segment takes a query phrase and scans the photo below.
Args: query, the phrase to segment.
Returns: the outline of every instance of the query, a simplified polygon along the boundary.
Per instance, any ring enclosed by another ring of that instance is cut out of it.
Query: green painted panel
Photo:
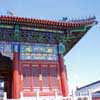
[[[0,24],[0,28],[13,28],[13,26],[11,25],[4,24]]]
[[[65,50],[65,45],[62,43],[60,43],[59,46],[59,52],[60,54],[64,54]]]
[[[87,26],[81,26],[81,27],[73,29],[73,30],[70,31],[72,32],[85,32],[87,28],[85,27]]]

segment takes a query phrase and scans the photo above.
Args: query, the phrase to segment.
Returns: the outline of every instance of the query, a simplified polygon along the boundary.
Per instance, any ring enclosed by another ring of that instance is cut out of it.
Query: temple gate
[[[25,18],[10,16],[0,16],[0,53],[1,51],[0,60],[0,79],[5,81],[4,82],[4,89],[7,93],[8,98],[20,98],[20,93],[22,92],[25,97],[28,97],[35,96],[38,91],[40,96],[54,96],[56,91],[57,92],[59,96],[67,97],[68,93],[68,83],[66,66],[64,64],[63,56],[75,45],[94,24],[96,24],[95,17],[90,18],[82,20],[69,21],[65,22],[61,21],[53,21],[47,20],[33,19]]]

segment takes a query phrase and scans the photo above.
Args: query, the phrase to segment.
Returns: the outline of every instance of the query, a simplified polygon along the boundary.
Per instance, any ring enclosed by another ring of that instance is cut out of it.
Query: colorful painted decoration
[[[14,44],[13,46],[13,50],[14,52],[18,52],[18,47],[19,49],[18,44]]]
[[[15,25],[15,32],[19,32],[20,27],[18,26],[20,25]]]
[[[46,32],[59,33],[63,33],[63,31],[57,30],[53,30],[40,28],[36,28],[32,27],[31,27],[24,26],[20,27],[20,29],[27,30],[35,31]]]
[[[0,28],[6,28],[13,29],[13,26],[12,25],[0,24]]]
[[[59,53],[62,54],[65,52],[65,47],[62,42],[61,44],[60,42],[59,47]]]
[[[4,57],[5,56],[10,57],[12,60],[13,56],[12,48],[11,44],[7,43],[9,44],[3,42],[1,43],[0,44],[0,51]]]
[[[26,45],[22,47],[22,53],[31,53],[32,51],[32,46],[28,45]]]
[[[2,44],[0,44],[0,52],[3,53],[3,48],[4,48]]]
[[[21,60],[57,60],[58,59],[57,52],[57,46],[55,45],[41,44],[34,44],[32,45],[22,44],[20,48],[21,48],[20,57]]]

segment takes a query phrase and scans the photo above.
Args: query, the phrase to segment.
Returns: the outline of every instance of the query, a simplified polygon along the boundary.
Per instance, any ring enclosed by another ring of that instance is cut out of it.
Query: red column
[[[58,77],[59,84],[59,94],[62,95],[62,86],[60,78],[60,67],[57,63],[58,73],[59,77],[58,75],[59,79]]]
[[[13,89],[12,87],[13,91],[12,89],[13,98],[16,98],[14,99],[19,98],[19,91],[20,93],[19,88],[19,77],[20,79],[19,74],[19,70],[18,66],[19,66],[18,58],[18,54],[19,53],[15,52],[13,54]]]
[[[68,96],[68,82],[67,78],[66,67],[64,65],[64,61],[62,55],[59,55],[59,56],[60,70],[61,80],[62,90],[63,96]]]

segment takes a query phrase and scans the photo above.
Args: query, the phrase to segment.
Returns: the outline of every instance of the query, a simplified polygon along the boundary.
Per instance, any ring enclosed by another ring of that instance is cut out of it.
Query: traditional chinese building
[[[0,53],[1,51],[0,58],[0,80],[4,81],[4,89],[7,93],[8,98],[20,98],[20,93],[24,93],[23,94],[24,97],[28,97],[35,96],[37,92],[38,92],[40,96],[53,96],[55,95],[55,91],[57,92],[59,96],[63,96],[64,97],[68,95],[68,87],[67,72],[65,64],[64,66],[63,56],[68,53],[71,49],[86,33],[96,22],[95,17],[88,18],[83,20],[72,20],[64,22],[65,21],[56,21],[48,20],[34,19],[18,17],[10,16],[0,16]]]

